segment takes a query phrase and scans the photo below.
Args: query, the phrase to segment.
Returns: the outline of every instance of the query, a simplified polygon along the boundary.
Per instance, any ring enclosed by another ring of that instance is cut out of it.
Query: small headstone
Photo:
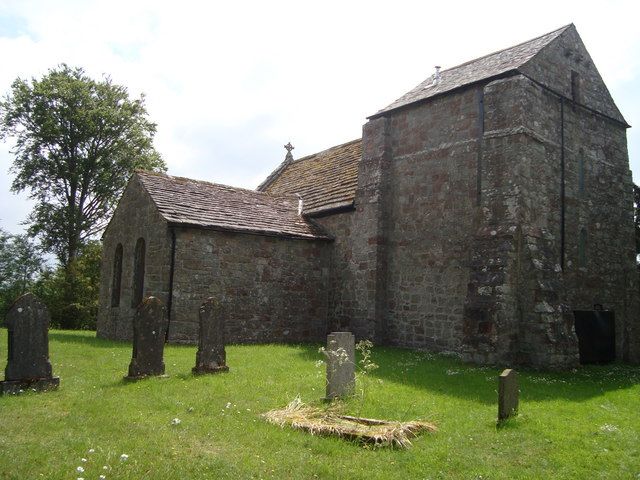
[[[5,373],[5,380],[0,383],[0,394],[7,393],[18,393],[22,390],[33,389],[40,391],[59,387],[59,377],[52,377],[52,368],[48,354],[48,328],[50,320],[50,315],[45,305],[34,294],[28,293],[16,299],[6,316],[6,323],[8,331],[8,358]]]
[[[519,399],[519,390],[516,370],[505,369],[499,377],[498,413],[498,423],[516,414],[518,409]]]
[[[158,298],[152,296],[144,299],[138,307],[133,320],[133,353],[127,379],[139,379],[147,376],[164,375],[165,367],[163,360],[163,355],[165,336],[168,325],[166,310],[163,304]]]
[[[342,398],[353,394],[355,387],[355,338],[353,334],[349,332],[333,332],[327,336],[327,345],[325,353],[326,357],[327,375],[326,398],[330,400],[338,398]]]
[[[199,345],[196,357],[196,364],[192,371],[197,374],[225,372],[229,370],[226,364],[226,359],[224,333],[224,314],[220,305],[216,302],[214,298],[210,297],[202,304],[199,310]]]

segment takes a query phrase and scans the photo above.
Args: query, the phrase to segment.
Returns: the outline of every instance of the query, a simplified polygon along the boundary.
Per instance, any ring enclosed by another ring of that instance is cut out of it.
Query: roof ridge
[[[441,71],[441,74],[448,71],[464,66],[506,51],[517,48],[540,39],[547,36],[557,33],[556,37],[575,24],[571,23],[557,29],[519,43],[502,49],[497,50],[454,66]],[[545,47],[541,47],[540,50],[543,48]]]
[[[297,159],[295,159],[290,163],[295,163],[306,160],[321,154],[327,152],[343,147],[347,145],[362,141],[362,137],[336,145],[312,154],[306,155]]]
[[[273,194],[271,193],[245,188],[204,180],[195,179],[187,177],[176,176],[161,172],[157,172],[142,170],[136,170],[135,173],[161,177],[174,180],[183,180],[194,183],[226,188],[229,189],[243,191],[252,194],[256,194],[272,198],[285,198],[298,199],[293,195]]]

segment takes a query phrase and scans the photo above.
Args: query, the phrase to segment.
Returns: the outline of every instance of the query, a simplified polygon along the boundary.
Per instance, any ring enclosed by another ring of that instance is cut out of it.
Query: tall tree
[[[135,169],[165,170],[165,164],[152,145],[157,126],[148,119],[143,96],[131,100],[126,88],[113,83],[108,76],[97,82],[87,76],[82,68],[72,68],[64,64],[51,70],[40,79],[24,80],[19,78],[14,81],[10,91],[0,103],[0,139],[15,138],[14,159],[11,171],[16,175],[11,187],[14,192],[28,191],[36,203],[28,219],[29,234],[39,236],[43,250],[54,253],[64,267],[70,265],[89,238],[104,228],[129,177]]]
[[[33,242],[25,235],[11,235],[0,228],[0,318],[4,316],[9,307],[18,296],[25,293],[33,284],[37,276],[45,268],[44,260]]]

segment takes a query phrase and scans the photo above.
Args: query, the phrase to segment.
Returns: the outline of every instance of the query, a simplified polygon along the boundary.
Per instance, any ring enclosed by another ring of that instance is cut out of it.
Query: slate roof
[[[492,53],[440,72],[440,80],[435,84],[433,75],[410,91],[369,118],[374,118],[392,110],[451,91],[455,89],[481,81],[507,74],[515,71],[527,62],[572,25],[567,25],[557,30],[509,48]]]
[[[362,156],[362,142],[360,138],[290,162],[284,161],[257,189],[273,195],[298,194],[303,198],[304,204],[303,208],[306,215],[311,215],[335,209],[353,206],[357,184],[358,167]]]
[[[298,214],[298,198],[292,195],[274,195],[202,181],[156,173],[137,171],[137,176],[157,207],[160,213],[169,224],[238,232],[252,233],[308,239],[330,239],[331,237],[318,225]]]

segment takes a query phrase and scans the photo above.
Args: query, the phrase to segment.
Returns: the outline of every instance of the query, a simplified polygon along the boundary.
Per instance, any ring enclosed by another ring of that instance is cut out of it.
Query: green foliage
[[[4,316],[15,299],[26,292],[33,284],[35,279],[44,267],[44,261],[35,244],[25,235],[11,235],[0,228],[0,318],[4,318]]]
[[[90,329],[95,330],[98,307],[98,294],[100,274],[101,243],[97,241],[90,241],[81,248],[78,256],[65,267],[61,266],[53,270],[45,271],[34,287],[34,293],[44,301],[50,311],[52,324],[54,326],[67,329]]]
[[[13,82],[10,93],[0,103],[0,139],[15,138],[15,146],[12,152],[15,156],[11,171],[16,175],[11,188],[16,192],[27,190],[36,203],[29,217],[30,234],[38,236],[45,251],[54,253],[63,266],[70,264],[86,241],[104,228],[130,176],[135,169],[164,170],[165,164],[153,147],[153,138],[157,126],[148,120],[143,96],[132,100],[124,86],[114,84],[108,76],[97,82],[87,76],[81,68],[72,68],[64,64],[51,70],[41,79],[24,80],[19,78]]]
[[[622,365],[588,366],[573,372],[542,372],[519,370],[520,413],[502,428],[496,429],[498,368],[466,365],[452,358],[396,348],[374,348],[372,355],[380,367],[368,373],[374,388],[362,411],[364,417],[404,421],[423,420],[435,423],[439,431],[412,439],[413,448],[371,450],[348,441],[280,428],[264,421],[259,414],[287,405],[298,393],[306,404],[319,405],[324,392],[324,376],[316,373],[317,345],[231,345],[227,347],[228,374],[192,376],[196,347],[167,345],[164,357],[167,377],[126,383],[123,379],[132,356],[131,343],[101,340],[87,332],[51,331],[50,354],[54,374],[62,378],[59,391],[0,397],[0,418],[6,419],[0,432],[0,477],[8,480],[97,478],[106,464],[106,479],[353,479],[632,479],[640,472],[638,437],[640,430],[640,368]],[[356,398],[345,401],[345,413],[355,412],[360,401]],[[0,329],[0,345],[6,345],[6,330]],[[0,371],[4,369],[6,356],[0,355]],[[75,473],[78,465],[86,469],[82,475]]]

